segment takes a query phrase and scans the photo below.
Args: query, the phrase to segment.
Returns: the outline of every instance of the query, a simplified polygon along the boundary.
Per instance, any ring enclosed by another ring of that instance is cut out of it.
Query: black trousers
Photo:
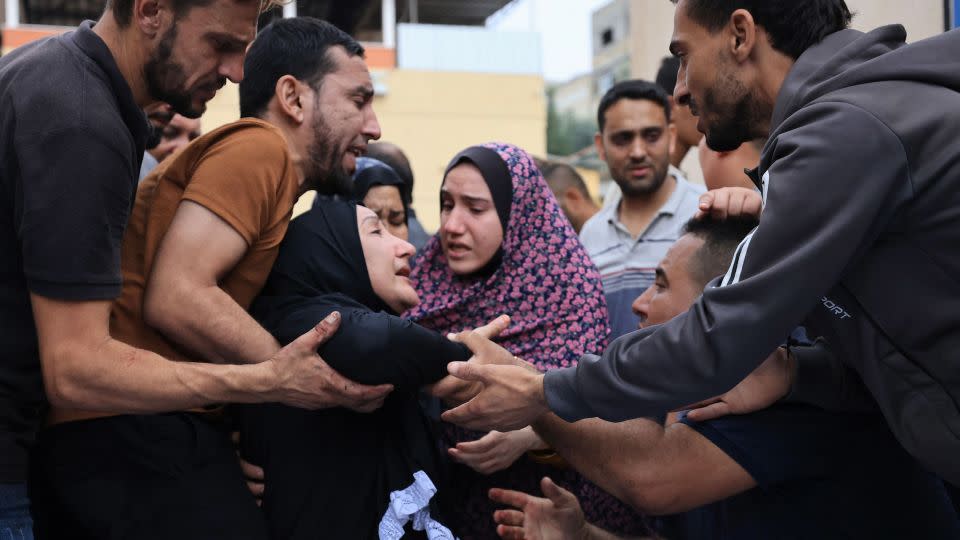
[[[267,536],[265,521],[242,476],[227,426],[189,412],[157,415],[128,415],[60,424],[47,429],[40,434],[32,462],[30,485],[37,537],[42,540],[97,540],[210,539],[265,540]]]

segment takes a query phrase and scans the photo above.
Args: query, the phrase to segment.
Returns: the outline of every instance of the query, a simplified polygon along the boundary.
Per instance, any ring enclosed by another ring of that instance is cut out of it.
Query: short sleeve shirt
[[[749,473],[758,484],[754,489],[687,513],[684,517],[687,537],[708,539],[907,538],[941,539],[960,538],[960,525],[941,481],[918,465],[900,446],[880,415],[828,412],[811,406],[782,404],[748,415],[726,417],[702,423],[693,422],[682,416],[681,421],[698,432],[727,454]]]
[[[292,161],[286,141],[279,129],[262,120],[243,119],[201,136],[180,152],[163,162],[140,183],[128,230],[123,240],[123,291],[112,312],[111,331],[114,337],[137,347],[147,349],[174,360],[186,361],[194,360],[144,322],[142,312],[144,295],[158,250],[180,204],[186,200],[201,205],[231,226],[246,242],[248,249],[237,265],[222,278],[219,286],[239,305],[247,309],[264,284],[277,255],[280,242],[285,234],[299,189],[299,174]]]
[[[676,185],[673,193],[647,228],[639,237],[634,238],[618,218],[619,204],[607,204],[585,224],[580,233],[581,242],[600,272],[610,320],[611,340],[638,329],[639,318],[631,309],[632,302],[654,282],[656,267],[672,244],[681,236],[684,224],[697,212],[700,195],[704,193],[704,188],[693,184],[676,175]]]
[[[120,242],[128,220],[147,134],[146,119],[105,43],[92,31],[93,23],[88,21],[72,32],[25,45],[0,59],[0,300],[0,483],[24,481],[27,455],[45,406],[36,331],[29,293],[60,300],[111,300],[120,293]]]

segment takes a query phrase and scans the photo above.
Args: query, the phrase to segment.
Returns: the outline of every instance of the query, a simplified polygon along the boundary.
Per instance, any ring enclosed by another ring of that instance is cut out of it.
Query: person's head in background
[[[351,175],[356,170],[356,160],[366,152],[368,141],[380,138],[380,127],[372,106],[374,93],[372,81],[364,59],[364,49],[356,40],[331,24],[314,18],[300,17],[277,20],[263,29],[248,51],[244,68],[246,76],[240,87],[240,116],[259,118],[281,129],[287,139],[293,160],[300,167],[303,178],[301,190],[315,189],[322,194],[349,194],[352,189]]]
[[[162,162],[171,155],[186,146],[201,135],[201,123],[200,119],[191,119],[175,113],[160,131],[160,139],[157,145],[147,150],[158,162]]]
[[[663,58],[655,82],[668,94],[671,106],[671,119],[676,128],[676,137],[674,149],[671,155],[671,164],[679,168],[681,163],[691,148],[699,145],[702,135],[697,129],[697,121],[690,111],[689,107],[678,104],[673,97],[673,90],[676,86],[677,76],[680,65],[680,60],[672,56]]]
[[[600,158],[606,162],[612,178],[621,189],[624,199],[647,199],[655,196],[664,185],[668,175],[675,128],[671,122],[671,107],[667,94],[655,83],[638,80],[630,80],[615,84],[601,99],[598,109],[598,121],[599,131],[595,136],[595,144]]]
[[[119,43],[126,61],[142,65],[142,80],[130,81],[135,94],[145,99],[167,103],[177,113],[190,118],[200,118],[208,103],[228,79],[238,84],[244,76],[244,54],[255,36],[257,20],[261,10],[280,3],[260,0],[109,0],[103,15],[93,30],[106,36],[105,41]]]
[[[678,103],[689,106],[693,114],[698,117],[698,130],[705,134],[706,144],[716,151],[732,151],[747,141],[768,136],[775,102],[786,77],[801,54],[827,36],[849,26],[853,15],[843,0],[743,0],[738,2],[709,0],[672,0],[676,5],[670,51],[681,63],[674,95]]]
[[[404,181],[393,168],[381,161],[370,157],[362,157],[357,160],[357,169],[353,178],[353,199],[373,212],[381,221],[383,225],[392,235],[405,241],[408,241],[407,206],[403,198]]]
[[[440,242],[449,267],[454,274],[461,276],[482,274],[497,267],[501,256],[501,247],[509,220],[513,191],[511,176],[506,164],[494,150],[475,145],[459,153],[448,165],[440,191]]]
[[[545,162],[542,168],[542,173],[546,181],[557,200],[564,214],[578,233],[586,222],[599,211],[599,207],[591,196],[583,179],[574,167],[566,164]]]
[[[751,189],[757,189],[743,170],[757,168],[765,139],[756,139],[742,144],[735,150],[728,152],[718,152],[711,149],[705,144],[701,145],[698,150],[700,163],[706,187],[711,190],[727,187],[741,187]]]
[[[672,246],[657,267],[655,282],[633,302],[632,308],[641,319],[640,328],[664,323],[689,309],[711,280],[727,272],[735,250],[745,236],[757,226],[758,220],[752,217],[743,217],[720,220],[708,216],[701,219],[692,219],[685,225],[684,233]]]
[[[412,205],[412,196],[414,185],[414,177],[410,163],[408,158],[401,148],[395,144],[383,141],[369,143],[366,155],[383,163],[393,169],[404,183],[403,190],[403,194],[404,202],[408,207]]]

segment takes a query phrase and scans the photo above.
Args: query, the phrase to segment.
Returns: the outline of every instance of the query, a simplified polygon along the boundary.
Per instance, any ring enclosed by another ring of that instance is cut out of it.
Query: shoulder
[[[203,141],[197,145],[207,150],[203,153],[209,157],[220,156],[236,159],[249,166],[259,167],[265,165],[273,166],[280,162],[285,162],[289,160],[289,149],[284,137],[278,128],[264,121],[253,119],[242,119],[220,127],[202,137]]]
[[[609,221],[616,208],[611,206],[603,208],[588,220],[583,226],[579,234],[582,243],[589,248],[589,243],[594,242],[601,241],[608,236],[610,225]]]

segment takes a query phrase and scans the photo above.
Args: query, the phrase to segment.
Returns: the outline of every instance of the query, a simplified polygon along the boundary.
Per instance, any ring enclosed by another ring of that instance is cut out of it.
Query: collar
[[[133,138],[138,150],[139,155],[144,154],[147,136],[147,119],[142,109],[137,105],[130,86],[122,74],[111,52],[102,39],[93,32],[94,21],[87,20],[80,24],[76,31],[72,32],[67,39],[71,40],[80,50],[84,54],[99,67],[106,76],[122,117]]]

